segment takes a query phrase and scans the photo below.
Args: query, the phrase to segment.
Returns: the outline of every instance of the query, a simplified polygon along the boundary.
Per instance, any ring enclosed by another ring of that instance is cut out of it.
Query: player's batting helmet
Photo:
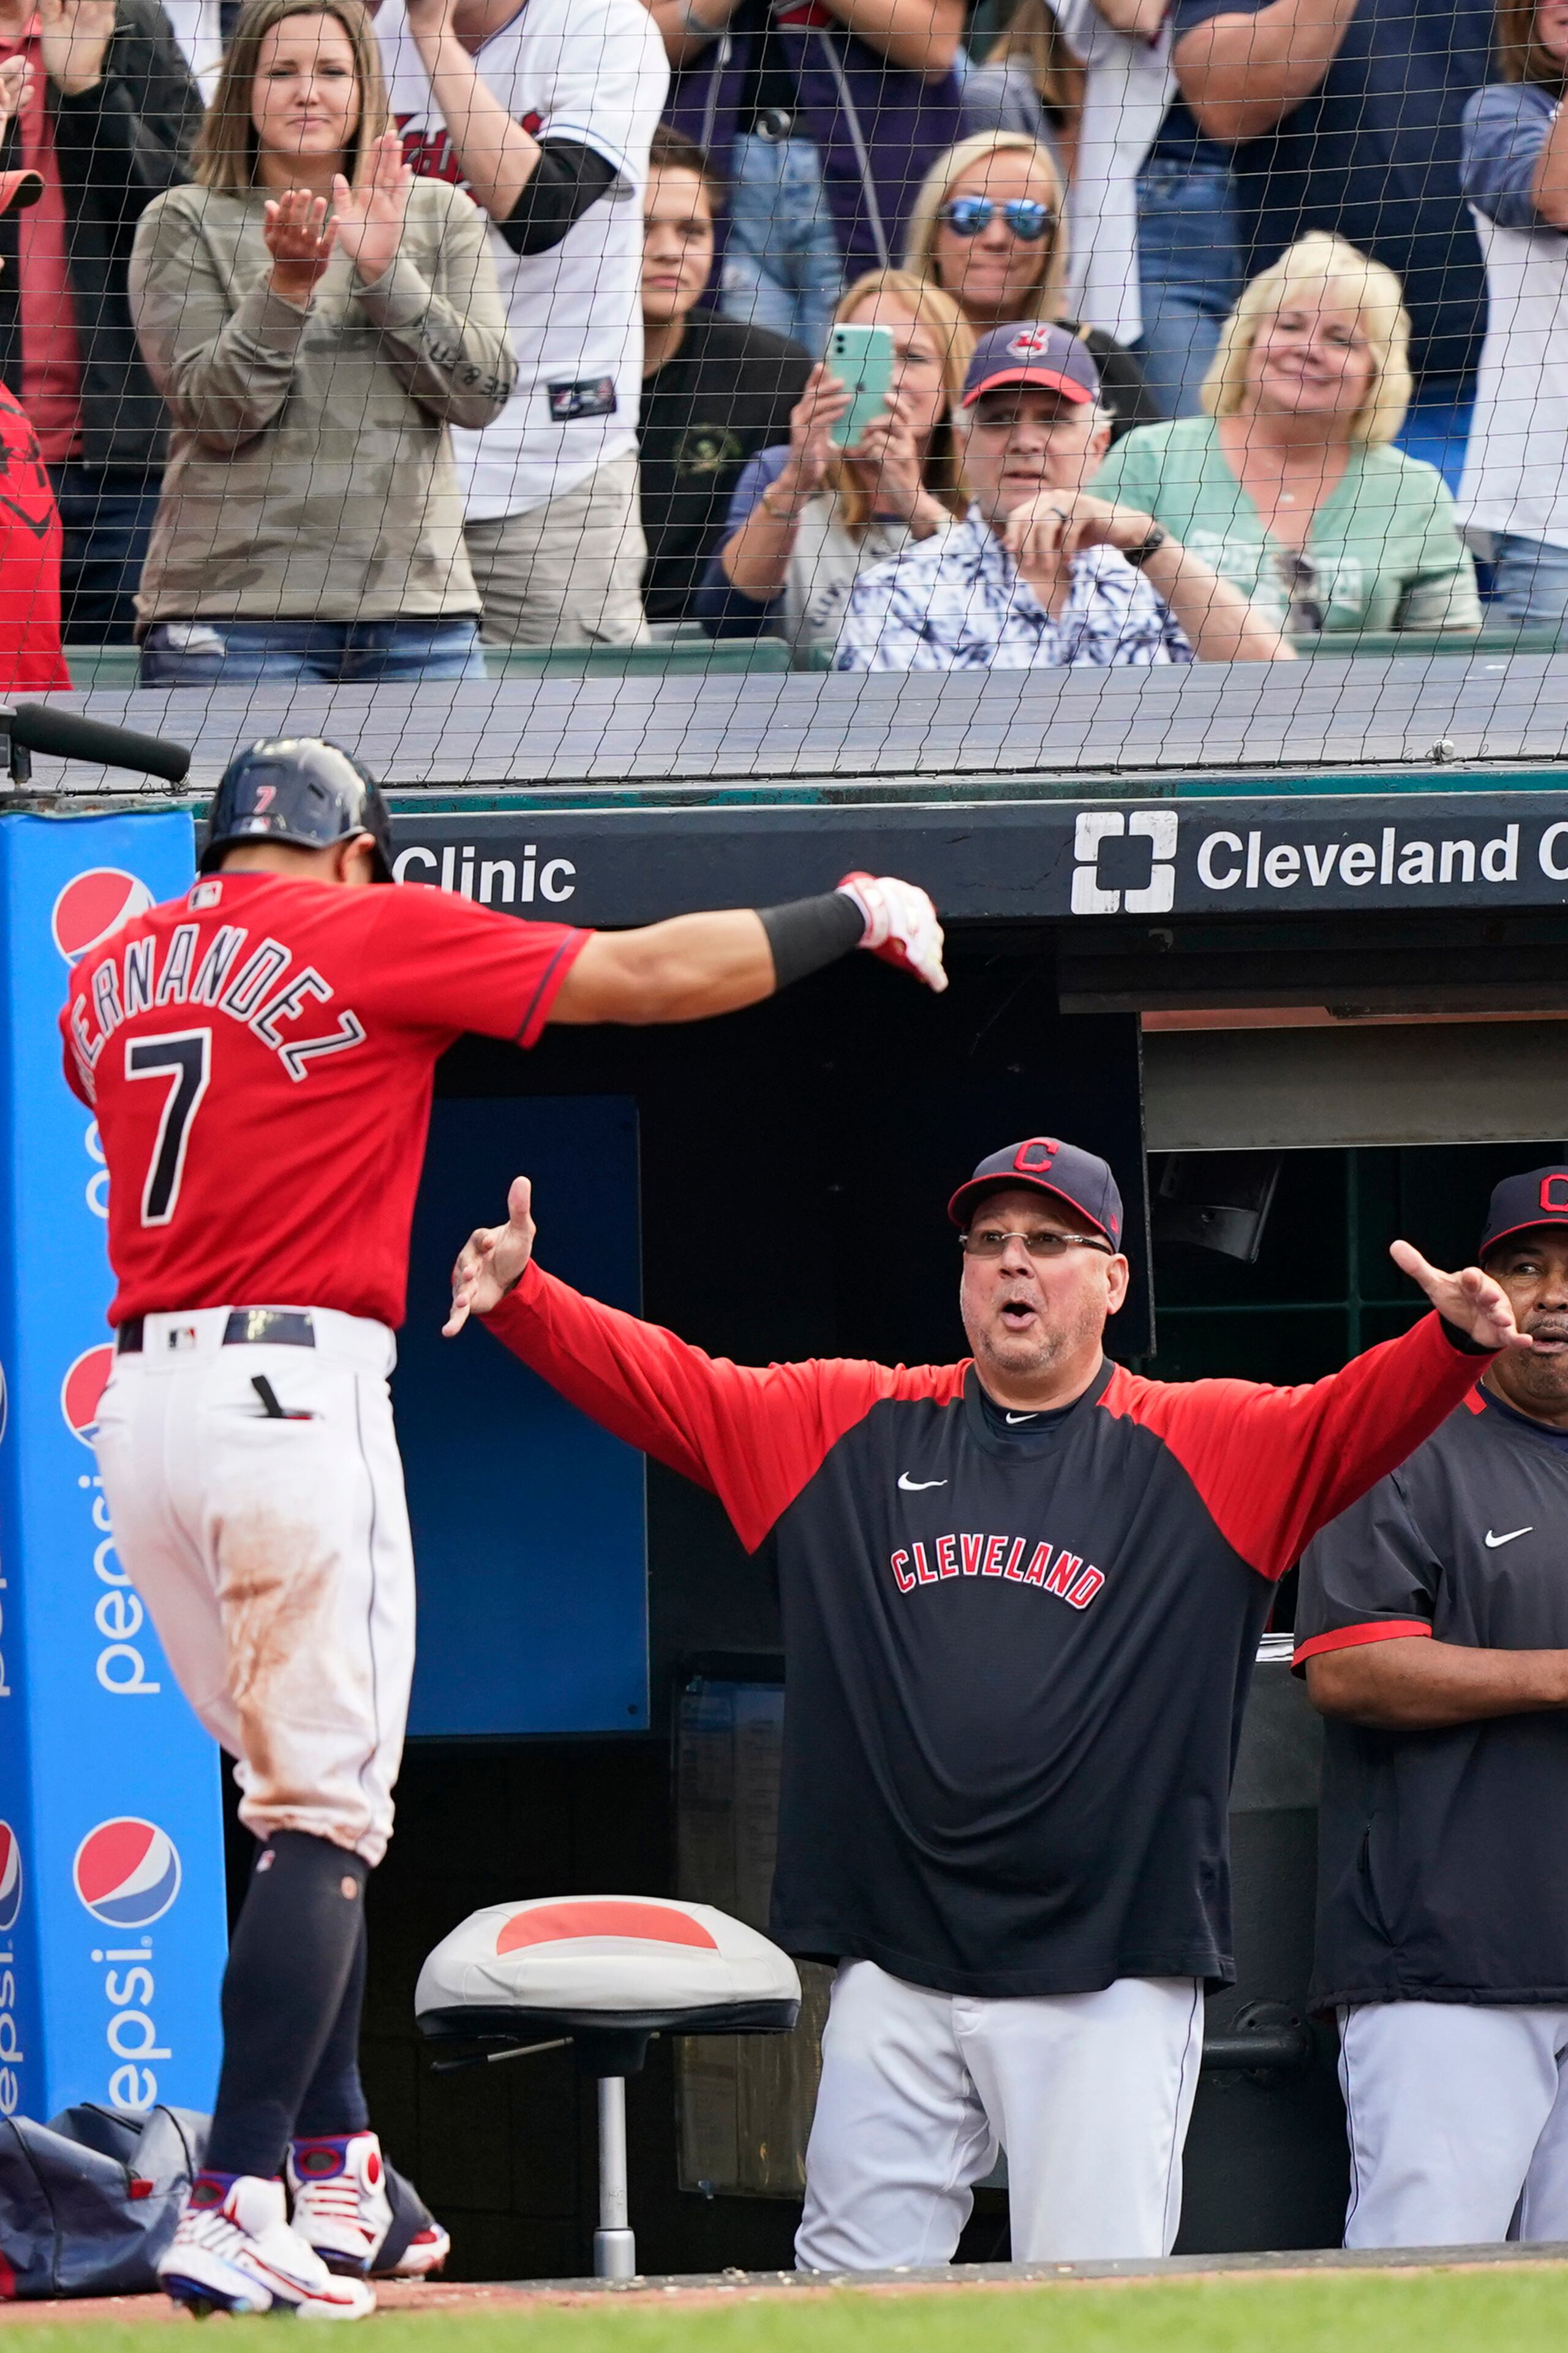
[[[374,779],[358,759],[324,739],[304,737],[258,741],[236,755],[226,769],[207,814],[208,837],[200,865],[204,873],[216,870],[226,849],[244,840],[274,840],[310,849],[325,848],[366,832],[374,840],[377,880],[392,881],[390,814]]]

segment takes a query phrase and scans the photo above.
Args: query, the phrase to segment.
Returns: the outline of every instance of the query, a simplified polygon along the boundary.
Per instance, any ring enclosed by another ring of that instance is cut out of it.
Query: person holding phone
[[[791,415],[789,442],[753,458],[735,488],[725,540],[710,562],[697,598],[697,611],[714,637],[782,634],[803,669],[832,655],[845,607],[858,575],[914,543],[943,535],[962,518],[967,506],[952,417],[974,343],[952,300],[906,271],[871,271],[849,287],[837,309],[827,358],[814,368]],[[886,387],[874,408],[868,397],[884,365]],[[847,335],[836,362],[832,336]]]

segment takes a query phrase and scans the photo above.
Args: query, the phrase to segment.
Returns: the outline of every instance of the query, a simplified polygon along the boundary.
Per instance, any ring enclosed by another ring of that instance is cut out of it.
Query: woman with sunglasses
[[[1072,319],[1066,291],[1069,265],[1062,178],[1049,150],[1023,134],[996,132],[975,134],[948,150],[929,171],[912,206],[906,240],[905,267],[931,280],[954,299],[975,334],[1013,321],[1064,324],[1086,344],[1100,369],[1103,400],[1117,435],[1162,418],[1137,358],[1100,327]]]
[[[1481,618],[1473,564],[1459,537],[1453,499],[1436,470],[1393,447],[1411,400],[1410,325],[1398,277],[1339,237],[1318,232],[1301,239],[1248,285],[1226,325],[1202,391],[1205,416],[1140,430],[1112,449],[1091,483],[1095,497],[1144,511],[1171,536],[1195,552],[1295,639],[1352,630],[1475,631]]]
[[[746,466],[731,501],[725,538],[709,563],[695,606],[710,636],[784,635],[799,668],[831,659],[851,589],[859,574],[920,542],[944,534],[963,519],[967,506],[952,417],[973,349],[973,338],[949,296],[907,271],[868,272],[849,287],[838,305],[834,322],[886,327],[893,338],[894,371],[883,417],[874,419],[858,443],[844,448],[834,438],[851,396],[824,363],[815,366],[793,411],[788,446],[764,450]]]
[[[1176,14],[1167,0],[1016,0],[983,65],[969,69],[963,88],[965,129],[1022,132],[1051,150],[1068,192],[1071,306],[1138,351],[1154,399],[1171,417],[1199,414],[1198,389],[1243,282],[1235,188],[1227,150],[1200,136],[1182,99],[1173,60]]]

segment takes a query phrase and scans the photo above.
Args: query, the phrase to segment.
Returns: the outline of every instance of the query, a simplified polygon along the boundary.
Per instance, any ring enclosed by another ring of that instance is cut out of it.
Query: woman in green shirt
[[[1475,631],[1481,618],[1472,560],[1460,540],[1452,498],[1436,470],[1392,447],[1410,401],[1409,325],[1397,277],[1340,238],[1317,232],[1302,238],[1247,287],[1227,324],[1202,392],[1205,417],[1135,430],[1111,449],[1091,485],[1096,495],[1147,511],[1184,546],[1243,589],[1297,638],[1338,630]]]

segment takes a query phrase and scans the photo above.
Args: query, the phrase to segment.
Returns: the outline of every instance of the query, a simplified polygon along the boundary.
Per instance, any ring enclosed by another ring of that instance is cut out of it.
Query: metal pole
[[[629,2280],[637,2274],[635,2236],[628,2225],[627,2173],[624,2077],[605,2076],[598,2080],[597,2092],[599,2146],[599,2227],[594,2240],[594,2276],[608,2280]]]

